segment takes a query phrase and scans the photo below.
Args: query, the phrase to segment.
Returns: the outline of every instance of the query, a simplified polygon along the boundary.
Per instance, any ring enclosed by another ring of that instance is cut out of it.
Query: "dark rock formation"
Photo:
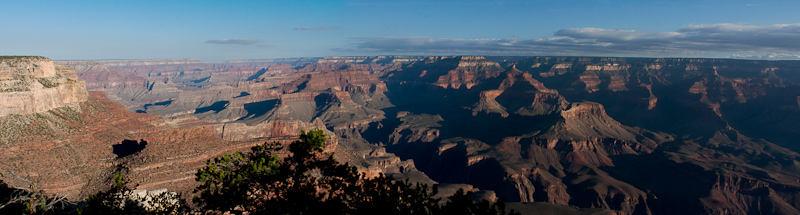
[[[168,119],[160,123],[177,130],[188,129],[224,140],[214,151],[201,146],[194,155],[168,156],[157,152],[173,150],[152,135],[144,138],[149,144],[140,152],[124,158],[132,162],[148,187],[183,186],[175,173],[159,175],[164,169],[190,158],[195,161],[227,151],[246,149],[249,145],[267,140],[290,141],[299,129],[325,128],[334,139],[326,150],[334,153],[335,158],[358,166],[367,175],[382,173],[427,183],[440,183],[447,192],[460,188],[480,192],[478,198],[493,199],[501,197],[514,202],[511,207],[568,213],[667,214],[798,214],[800,182],[799,138],[800,118],[800,63],[792,61],[758,61],[711,59],[564,57],[416,57],[380,56],[376,57],[328,57],[321,59],[287,59],[231,61],[224,64],[201,64],[195,61],[133,62],[69,62],[87,82],[88,88],[102,90],[134,111],[158,114]],[[504,59],[502,64],[490,59]]]

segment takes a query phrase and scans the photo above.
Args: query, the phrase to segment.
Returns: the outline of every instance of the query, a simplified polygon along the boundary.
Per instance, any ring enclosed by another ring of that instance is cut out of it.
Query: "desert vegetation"
[[[368,177],[349,164],[336,162],[332,155],[323,155],[322,150],[328,140],[321,129],[307,132],[302,131],[299,139],[288,146],[289,155],[281,159],[279,154],[284,147],[277,143],[267,143],[253,147],[248,153],[237,152],[222,155],[206,162],[206,166],[197,171],[196,180],[200,183],[191,202],[187,202],[178,193],[162,191],[157,193],[137,193],[120,173],[115,173],[111,179],[111,188],[94,194],[80,202],[73,202],[35,190],[14,188],[0,182],[0,213],[5,214],[518,214],[507,209],[503,201],[491,202],[486,200],[475,201],[470,197],[471,193],[460,190],[446,200],[434,197],[437,193],[436,186],[399,180],[383,175]]]

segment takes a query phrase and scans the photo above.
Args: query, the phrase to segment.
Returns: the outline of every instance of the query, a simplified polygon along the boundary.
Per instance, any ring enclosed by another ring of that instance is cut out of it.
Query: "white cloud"
[[[730,58],[741,59],[754,59],[775,60],[800,60],[800,53],[771,53],[767,54],[759,55],[735,54],[731,54]]]
[[[800,24],[783,24],[760,26],[724,23],[705,25],[690,25],[674,31],[660,32],[614,29],[592,28],[570,28],[557,31],[552,37],[529,39],[473,39],[451,38],[409,37],[379,37],[353,38],[356,42],[355,47],[334,49],[338,51],[422,54],[476,54],[499,55],[607,55],[630,56],[719,56],[737,52],[738,56],[762,56],[766,59],[790,58],[800,50]]]

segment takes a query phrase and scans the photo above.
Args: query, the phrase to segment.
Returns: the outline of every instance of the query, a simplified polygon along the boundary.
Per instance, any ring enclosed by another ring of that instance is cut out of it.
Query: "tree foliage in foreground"
[[[358,172],[356,168],[347,164],[338,163],[331,157],[321,157],[321,153],[327,139],[321,130],[307,132],[301,131],[300,139],[289,145],[290,156],[280,160],[276,154],[282,147],[277,143],[255,146],[248,154],[237,153],[227,154],[208,161],[205,167],[199,170],[196,175],[196,180],[202,183],[195,191],[200,194],[193,199],[204,212],[210,214],[223,214],[227,213],[240,214],[246,213],[251,214],[514,214],[506,211],[504,202],[492,203],[487,201],[475,202],[462,189],[451,197],[449,202],[443,205],[439,205],[439,199],[434,197],[437,193],[436,187],[429,187],[425,184],[412,184],[407,181],[398,181],[382,174],[377,177],[369,178]]]
[[[32,187],[25,189],[11,187],[0,179],[0,214],[52,214],[65,213],[70,210],[72,205],[68,202],[64,196],[58,197],[52,196],[45,193]]]
[[[191,210],[179,194],[169,192],[163,192],[156,194],[140,196],[132,189],[128,187],[129,182],[120,174],[114,174],[111,189],[99,192],[88,197],[82,206],[75,209],[75,213],[83,215],[122,214],[153,215],[187,214]]]
[[[192,212],[185,201],[181,199],[179,194],[171,192],[151,193],[142,196],[128,186],[129,182],[118,172],[111,177],[112,188],[90,195],[84,202],[68,202],[65,197],[58,197],[47,194],[40,190],[32,189],[24,189],[11,187],[0,181],[0,214],[25,214],[48,215],[81,215],[122,214],[155,215],[188,214]]]
[[[503,201],[492,203],[485,200],[476,202],[470,198],[471,192],[458,191],[443,204],[436,198],[437,188],[418,183],[412,184],[407,181],[399,181],[385,175],[369,178],[358,172],[355,167],[335,161],[332,156],[324,157],[321,153],[327,139],[321,130],[307,132],[301,131],[300,139],[290,144],[288,150],[292,154],[281,160],[276,154],[283,148],[277,143],[254,146],[250,152],[226,154],[208,161],[196,174],[196,180],[202,184],[196,188],[195,207],[193,211],[176,193],[164,192],[160,194],[141,196],[128,187],[128,183],[119,172],[111,178],[112,188],[90,195],[84,202],[67,202],[64,197],[56,198],[34,189],[11,188],[0,180],[0,214],[254,214],[403,214],[477,214],[481,215],[518,214],[505,208]]]

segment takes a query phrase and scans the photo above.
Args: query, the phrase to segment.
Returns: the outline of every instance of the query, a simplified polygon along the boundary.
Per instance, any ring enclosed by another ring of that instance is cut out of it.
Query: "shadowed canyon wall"
[[[333,138],[326,151],[338,160],[352,164],[368,175],[388,174],[400,179],[439,184],[444,193],[461,187],[478,192],[481,199],[507,198],[516,208],[566,207],[597,208],[620,214],[800,214],[800,143],[800,98],[800,63],[793,61],[762,61],[711,59],[569,57],[379,56],[243,60],[209,64],[193,60],[66,61],[86,82],[86,88],[107,93],[91,92],[80,101],[80,92],[45,110],[3,116],[6,127],[43,128],[39,131],[12,129],[3,159],[42,172],[60,172],[58,183],[47,185],[49,190],[91,190],[102,184],[103,172],[112,172],[122,165],[142,188],[190,189],[193,182],[192,170],[214,156],[269,141],[291,142],[301,129],[323,128]],[[47,88],[36,76],[71,70],[62,67],[28,66],[14,64],[14,68],[34,68],[25,70],[30,90]],[[127,141],[148,142],[140,151],[117,158],[112,146]],[[22,161],[51,158],[62,166],[47,167]],[[72,83],[75,75],[64,74],[58,83]],[[77,88],[57,88],[65,93]],[[66,185],[91,184],[80,188]]]

